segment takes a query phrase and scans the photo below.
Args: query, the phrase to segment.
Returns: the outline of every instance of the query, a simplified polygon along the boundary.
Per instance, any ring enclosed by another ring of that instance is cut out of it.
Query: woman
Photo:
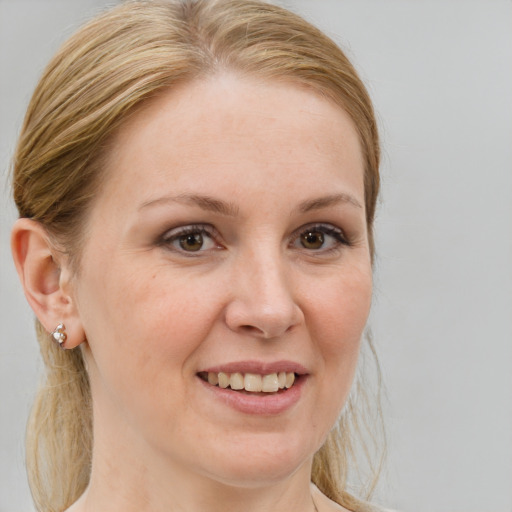
[[[366,90],[342,52],[324,35],[294,14],[256,0],[129,2],[93,20],[70,39],[50,63],[31,100],[14,160],[14,196],[20,215],[12,234],[13,255],[26,295],[38,319],[38,335],[47,370],[47,385],[39,392],[30,422],[27,451],[31,486],[38,510],[79,512],[105,510],[274,510],[317,511],[374,509],[346,491],[352,445],[350,423],[357,425],[354,404],[348,399],[371,301],[373,242],[372,228],[379,183],[379,145],[373,110]]]

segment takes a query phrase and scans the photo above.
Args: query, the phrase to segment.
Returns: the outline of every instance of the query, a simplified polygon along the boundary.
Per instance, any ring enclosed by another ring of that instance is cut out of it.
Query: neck
[[[123,482],[109,482],[108,485],[99,484],[99,481],[105,482],[104,477],[92,476],[90,485],[76,505],[74,512],[96,512],[112,510],[123,510],[123,512],[203,512],[207,510],[211,512],[263,512],[279,512],[291,510],[298,512],[317,512],[309,479],[292,478],[279,482],[250,488],[224,484],[206,479],[188,478],[182,473],[180,477],[164,482],[165,478],[152,479],[148,473],[143,479],[137,478]]]
[[[99,434],[95,439],[95,443],[90,484],[85,493],[69,512],[100,512],[114,510],[123,510],[123,512],[189,512],[238,512],[242,510],[246,512],[281,512],[291,510],[298,512],[315,512],[315,508],[310,481],[311,471],[311,459],[289,474],[277,479],[246,482],[221,482],[209,475],[202,475],[177,462],[151,453],[147,446],[139,447],[131,443],[122,448],[118,443],[103,439]]]

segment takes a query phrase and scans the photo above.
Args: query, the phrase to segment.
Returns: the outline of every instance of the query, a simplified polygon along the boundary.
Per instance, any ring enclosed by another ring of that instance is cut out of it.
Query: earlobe
[[[62,346],[66,348],[73,348],[81,343],[84,338],[83,330],[75,303],[71,295],[69,283],[71,273],[67,267],[67,258],[55,249],[45,228],[39,223],[30,219],[24,218],[17,220],[12,230],[11,245],[14,262],[28,302],[41,323],[48,333],[52,333],[59,324],[65,324],[67,333],[66,341]]]

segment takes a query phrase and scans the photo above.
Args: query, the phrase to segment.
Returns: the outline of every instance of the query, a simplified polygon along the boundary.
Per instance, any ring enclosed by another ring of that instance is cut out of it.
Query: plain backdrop
[[[381,126],[384,156],[382,170],[383,188],[377,223],[376,287],[371,323],[383,368],[387,391],[386,414],[390,441],[388,465],[376,498],[405,512],[512,512],[512,2],[508,0],[289,0],[282,3],[308,17],[342,45],[370,88]],[[23,439],[27,413],[41,369],[33,328],[32,314],[26,305],[11,262],[8,239],[15,213],[8,194],[7,167],[30,95],[43,68],[60,43],[81,23],[108,3],[100,0],[0,0],[0,168],[2,173],[0,227],[0,512],[32,511],[23,462]]]

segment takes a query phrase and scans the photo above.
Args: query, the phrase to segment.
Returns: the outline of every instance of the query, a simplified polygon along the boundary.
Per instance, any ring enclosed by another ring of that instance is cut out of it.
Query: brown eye
[[[321,248],[324,244],[324,234],[320,232],[316,231],[306,231],[300,235],[301,243],[304,248],[308,249],[317,250]]]
[[[159,245],[183,256],[198,256],[209,253],[214,250],[221,250],[223,247],[215,241],[219,239],[219,235],[213,226],[198,224],[178,227],[165,232],[160,238],[158,242]]]
[[[203,242],[203,237],[201,233],[189,233],[191,234],[182,235],[179,239],[179,244],[182,249],[186,251],[192,252],[199,251],[203,246],[204,240]]]
[[[349,246],[351,245],[340,228],[330,224],[317,224],[313,225],[304,226],[295,232],[298,233],[292,237],[292,242],[291,246],[300,250],[306,250],[311,255],[323,256],[324,255],[333,254],[344,246]]]

